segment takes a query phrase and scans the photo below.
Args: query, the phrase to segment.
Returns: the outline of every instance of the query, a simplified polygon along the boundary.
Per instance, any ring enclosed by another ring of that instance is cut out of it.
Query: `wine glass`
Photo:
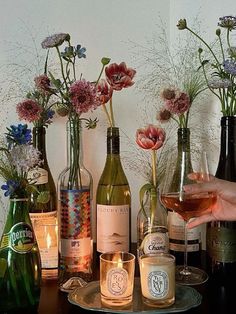
[[[197,183],[210,180],[207,161],[207,156],[205,151],[197,155],[192,169],[189,153],[183,151],[181,155],[181,160],[178,159],[176,164],[176,154],[173,155],[167,162],[164,181],[160,190],[160,198],[162,203],[166,208],[174,211],[181,215],[184,220],[184,243],[185,247],[184,254],[184,265],[178,266],[176,268],[176,282],[186,285],[195,285],[203,283],[208,280],[208,276],[206,272],[196,267],[188,266],[187,261],[187,223],[190,219],[199,216],[203,210],[204,211],[211,207],[216,201],[216,196],[213,192],[191,193],[186,193],[184,190],[184,185],[189,184]]]

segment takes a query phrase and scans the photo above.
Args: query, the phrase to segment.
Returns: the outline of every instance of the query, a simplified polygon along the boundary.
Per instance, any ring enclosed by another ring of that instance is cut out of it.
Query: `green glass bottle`
[[[17,313],[24,309],[26,311],[33,311],[37,309],[40,296],[41,270],[40,254],[32,226],[28,211],[28,199],[23,197],[11,198],[8,215],[1,239],[0,246],[0,312],[7,313],[15,312]]]
[[[38,127],[33,127],[33,146],[39,150],[41,162],[39,166],[29,172],[28,179],[30,183],[34,184],[38,191],[36,192],[32,192],[30,198],[30,206],[29,208],[30,216],[36,236],[40,252],[42,264],[42,279],[56,279],[58,275],[58,244],[57,221],[57,210],[56,189],[54,181],[48,164],[46,152],[46,129],[43,125]],[[41,192],[48,194],[48,201],[42,203],[37,201],[38,193]],[[49,234],[50,247],[45,239],[46,229],[50,231]]]
[[[97,251],[100,253],[112,251],[130,251],[131,233],[131,195],[129,185],[121,163],[120,156],[119,127],[111,127],[107,129],[107,154],[105,166],[98,184],[96,196],[97,210]]]

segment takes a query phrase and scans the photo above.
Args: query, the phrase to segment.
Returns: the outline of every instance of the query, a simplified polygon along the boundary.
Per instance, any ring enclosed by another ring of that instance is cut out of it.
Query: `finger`
[[[212,181],[213,182],[209,181],[211,182],[197,183],[195,185],[195,183],[187,185],[186,185],[183,187],[185,192],[190,193],[207,192],[217,192],[217,185]]]
[[[199,181],[199,182],[206,181],[214,181],[216,178],[212,175],[208,173],[202,173],[195,172],[188,174],[188,178],[192,180]]]
[[[193,219],[193,220],[190,221],[192,222],[187,223],[187,228],[190,229],[195,227],[203,223],[205,223],[215,220],[214,216],[210,213],[209,213]]]

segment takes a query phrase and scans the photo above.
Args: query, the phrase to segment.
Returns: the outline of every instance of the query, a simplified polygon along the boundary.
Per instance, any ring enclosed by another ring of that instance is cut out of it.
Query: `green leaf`
[[[48,72],[50,77],[51,81],[56,88],[59,89],[61,88],[61,84],[62,85],[60,80],[55,78],[51,72],[50,71]]]
[[[37,187],[34,185],[30,184],[26,186],[26,189],[27,193],[31,194],[32,193],[39,193]]]
[[[44,192],[40,192],[37,198],[37,202],[40,203],[44,203],[42,204],[48,203],[50,199],[50,195],[49,191],[42,191]]]

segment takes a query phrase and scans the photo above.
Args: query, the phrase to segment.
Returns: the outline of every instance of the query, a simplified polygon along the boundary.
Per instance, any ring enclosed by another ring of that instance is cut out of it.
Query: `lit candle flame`
[[[123,268],[123,263],[121,258],[121,254],[119,253],[115,253],[112,259],[112,261],[117,263],[117,267],[119,268]]]
[[[46,240],[47,244],[47,248],[50,248],[52,243],[52,240],[50,235],[48,232]]]

